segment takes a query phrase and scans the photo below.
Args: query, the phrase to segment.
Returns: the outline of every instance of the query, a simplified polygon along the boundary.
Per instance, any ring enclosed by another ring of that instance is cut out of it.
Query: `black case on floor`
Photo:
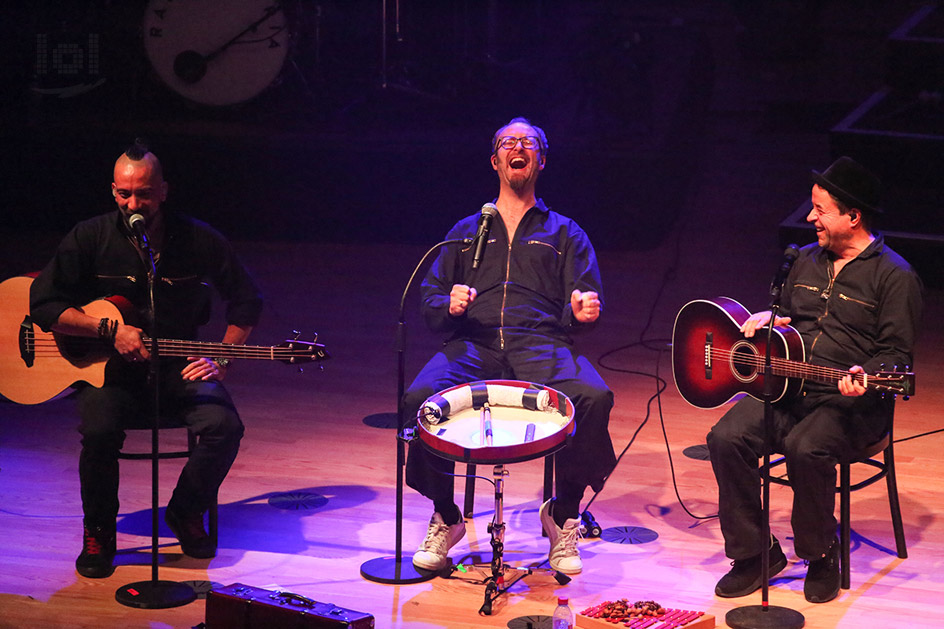
[[[211,590],[207,596],[205,621],[207,629],[269,629],[275,627],[289,629],[332,629],[339,628],[362,629],[374,629],[373,615],[338,607],[329,603],[321,603],[293,593],[268,590],[236,583]]]

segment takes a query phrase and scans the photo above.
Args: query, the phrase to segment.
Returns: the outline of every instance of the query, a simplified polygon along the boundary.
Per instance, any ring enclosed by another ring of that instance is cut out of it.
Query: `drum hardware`
[[[471,569],[476,571],[484,577],[482,582],[485,586],[484,601],[478,612],[483,615],[491,615],[493,602],[521,579],[531,574],[543,574],[552,576],[561,585],[567,585],[572,578],[552,568],[518,567],[505,563],[503,559],[505,527],[503,519],[503,495],[504,479],[510,475],[503,464],[496,464],[493,469],[493,479],[484,479],[493,484],[495,488],[495,505],[494,516],[487,529],[491,536],[490,543],[492,550],[492,558],[490,563],[452,566],[448,578],[452,578],[456,571],[466,574]]]

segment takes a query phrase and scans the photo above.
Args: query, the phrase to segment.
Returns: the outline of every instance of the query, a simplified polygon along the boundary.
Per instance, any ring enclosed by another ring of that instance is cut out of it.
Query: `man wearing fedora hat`
[[[812,208],[806,219],[815,227],[817,242],[802,248],[783,286],[781,314],[774,325],[792,325],[802,336],[808,363],[850,371],[837,385],[805,381],[801,395],[774,403],[771,431],[771,450],[784,454],[794,496],[791,521],[796,555],[810,564],[804,584],[805,598],[815,604],[835,599],[840,589],[839,550],[834,513],[837,462],[881,438],[891,425],[894,399],[862,386],[851,374],[879,371],[883,365],[912,365],[912,352],[922,308],[921,281],[907,262],[885,244],[883,236],[874,231],[874,219],[880,212],[880,179],[852,159],[843,155],[823,172],[812,171]],[[763,541],[758,459],[764,455],[763,402],[747,396],[732,407],[711,430],[707,439],[713,470],[719,486],[719,516],[727,556],[733,560],[731,570],[718,581],[714,592],[721,597],[742,597],[762,587],[760,548],[769,547],[769,579],[782,570],[788,562],[775,536]],[[740,329],[749,338],[770,321],[770,310],[752,314]]]

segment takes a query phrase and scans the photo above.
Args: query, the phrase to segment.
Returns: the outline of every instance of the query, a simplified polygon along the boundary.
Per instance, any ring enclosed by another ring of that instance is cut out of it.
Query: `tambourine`
[[[417,415],[418,437],[423,445],[439,456],[455,461],[477,464],[499,464],[520,462],[548,455],[565,446],[575,429],[573,404],[566,395],[552,388],[532,383],[512,380],[487,380],[458,385],[430,396],[421,406]]]

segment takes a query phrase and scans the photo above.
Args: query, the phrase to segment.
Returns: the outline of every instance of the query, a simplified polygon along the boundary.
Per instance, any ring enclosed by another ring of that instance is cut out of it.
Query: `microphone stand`
[[[762,548],[761,552],[762,598],[761,605],[744,606],[730,610],[725,617],[725,621],[728,626],[737,629],[798,629],[804,626],[805,618],[801,613],[788,608],[769,605],[769,549],[771,544],[769,500],[770,490],[770,450],[773,419],[773,376],[771,360],[771,345],[774,322],[780,311],[780,301],[784,277],[771,285],[771,315],[767,326],[764,366],[764,406],[763,431],[764,453],[761,471],[762,495]]]
[[[147,258],[141,253],[141,247],[138,248],[139,254],[148,265],[147,275],[149,304],[148,315],[148,325],[150,337],[150,355],[148,377],[154,396],[151,448],[152,494],[152,502],[151,579],[128,584],[118,589],[115,595],[116,601],[127,606],[145,609],[159,609],[176,607],[188,604],[196,599],[196,594],[192,588],[184,583],[162,580],[158,579],[158,560],[159,498],[158,494],[159,440],[160,417],[159,356],[158,336],[156,326],[155,284],[156,280],[156,265],[153,252],[146,237],[140,239]]]
[[[404,562],[402,556],[403,486],[403,474],[405,465],[404,428],[405,358],[406,331],[404,314],[406,297],[415,278],[429,257],[441,247],[452,244],[470,244],[474,239],[452,239],[437,243],[426,252],[414,269],[404,288],[399,305],[399,315],[396,338],[397,354],[397,431],[396,524],[395,554],[366,561],[361,566],[360,572],[362,577],[370,581],[389,584],[402,584],[417,583],[429,580],[437,576],[438,572],[425,570],[419,571],[412,563],[412,559]]]

